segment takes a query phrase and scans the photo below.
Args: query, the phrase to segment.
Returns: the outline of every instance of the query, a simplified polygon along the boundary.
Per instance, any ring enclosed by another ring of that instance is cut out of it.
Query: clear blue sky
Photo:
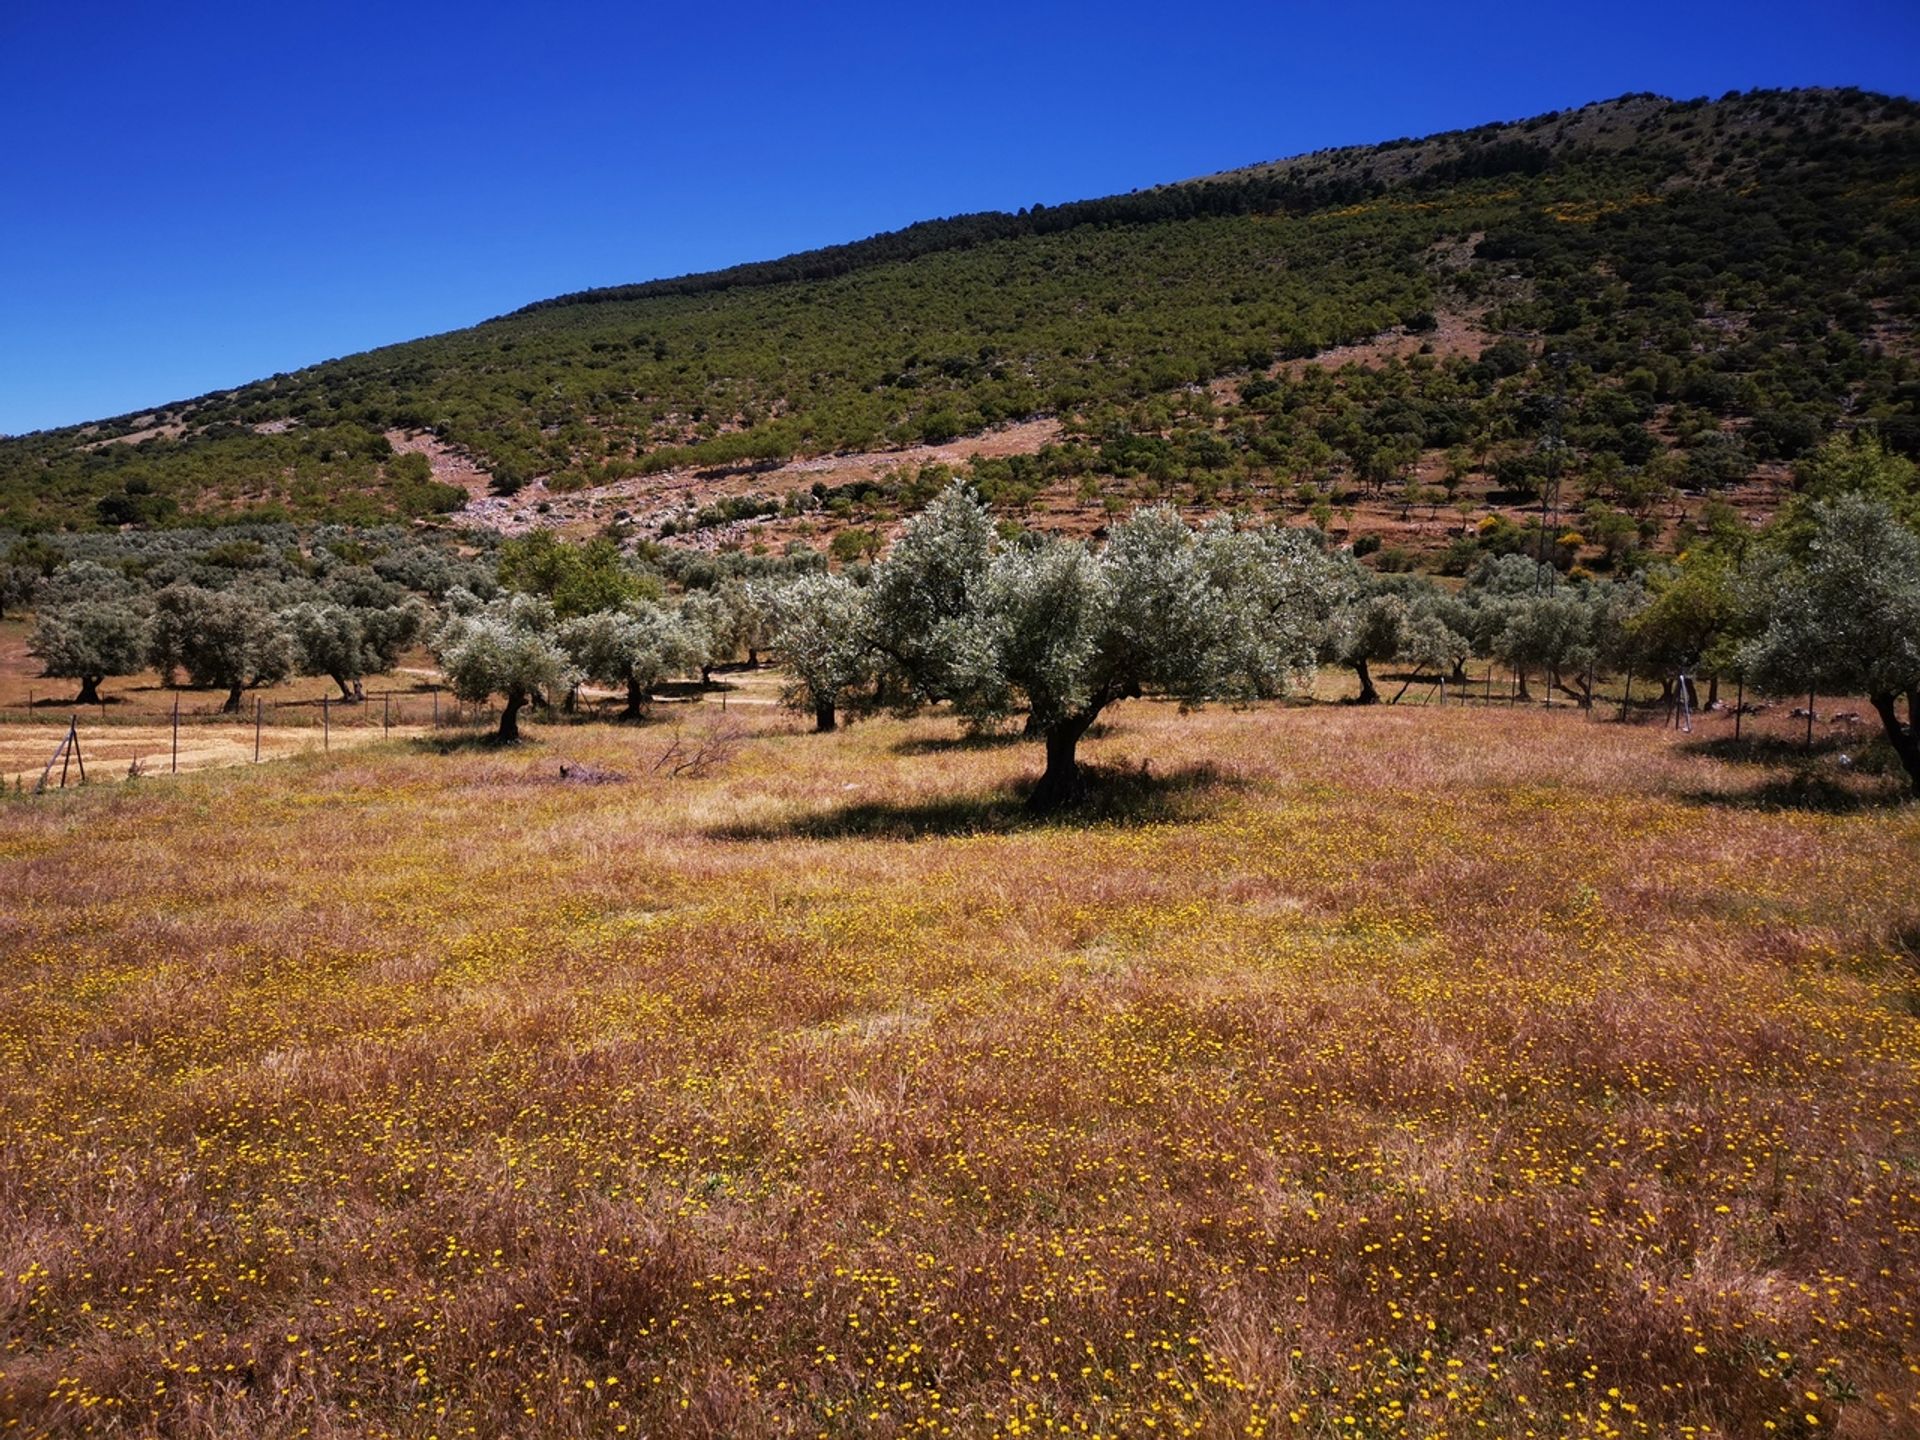
[[[816,5],[250,1],[0,0],[0,433],[118,414],[378,345],[468,324],[555,293],[774,256],[939,215],[1093,196],[1330,145],[1416,135],[1648,89],[1681,97],[1759,86],[1846,84],[1910,95],[1920,91],[1920,3],[1337,4]]]

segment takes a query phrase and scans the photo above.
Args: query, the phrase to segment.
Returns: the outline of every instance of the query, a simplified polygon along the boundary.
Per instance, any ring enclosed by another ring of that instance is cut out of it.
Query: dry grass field
[[[651,768],[671,726],[540,726],[515,750],[427,739],[0,804],[0,1435],[351,1436],[1591,1435],[1896,1437],[1920,1432],[1920,810],[1826,754],[1809,781],[1786,745],[1735,758],[1718,741],[1534,710],[1285,707],[1199,712],[1133,702],[1085,747],[1105,781],[1089,814],[1033,825],[1016,803],[1032,746],[959,740],[950,720],[877,721],[822,738],[765,705],[732,709],[745,739],[717,770],[673,779]],[[629,778],[590,785],[559,779],[571,758]]]

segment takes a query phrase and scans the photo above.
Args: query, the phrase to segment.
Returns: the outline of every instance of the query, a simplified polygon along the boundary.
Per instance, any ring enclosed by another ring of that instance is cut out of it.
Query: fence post
[[[383,696],[383,739],[390,735],[390,710],[391,692],[386,692]]]
[[[262,698],[256,695],[254,748],[253,761],[257,764],[260,760],[262,713]]]
[[[177,775],[178,771],[179,708],[180,700],[176,691],[172,712],[171,755],[171,762],[170,773]]]
[[[1737,681],[1734,740],[1738,742],[1741,737],[1744,705],[1743,701],[1744,689],[1744,681],[1743,672],[1737,672]]]
[[[323,718],[323,753],[330,751],[330,701],[328,697],[323,696],[322,702]]]

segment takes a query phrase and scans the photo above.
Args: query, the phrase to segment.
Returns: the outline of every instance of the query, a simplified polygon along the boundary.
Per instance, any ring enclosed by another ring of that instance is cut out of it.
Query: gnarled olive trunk
[[[819,702],[814,707],[816,733],[825,733],[835,731],[837,724],[837,714],[835,705],[831,702]]]
[[[229,688],[228,695],[222,707],[221,713],[238,713],[241,708],[243,685],[234,682]]]
[[[1532,698],[1528,684],[1527,671],[1522,667],[1516,667],[1516,698],[1521,702],[1530,702]]]
[[[81,677],[81,687],[74,703],[84,705],[97,705],[101,703],[97,687],[102,677],[89,675]]]
[[[1040,780],[1027,799],[1027,808],[1036,813],[1048,813],[1072,802],[1085,794],[1085,782],[1077,761],[1077,744],[1091,725],[1095,715],[1085,714],[1057,722],[1045,729],[1046,767]]]
[[[517,741],[520,737],[518,720],[520,712],[529,699],[525,689],[513,688],[506,692],[506,704],[503,710],[496,738],[503,742]]]
[[[356,699],[355,692],[348,678],[337,672],[331,672],[330,677],[341,688],[343,703],[353,703]]]
[[[1368,662],[1365,657],[1359,657],[1350,662],[1360,682],[1360,691],[1354,703],[1361,705],[1370,705],[1378,702],[1379,694],[1371,676]]]
[[[634,676],[629,675],[626,684],[627,695],[625,708],[621,713],[621,718],[627,720],[636,720],[642,717],[651,698],[649,691],[639,683]]]
[[[1920,709],[1916,708],[1920,693],[1910,692],[1906,696],[1907,720],[1902,725],[1896,709],[1896,696],[1890,692],[1881,692],[1869,697],[1881,720],[1886,737],[1906,771],[1914,794],[1920,798]]]

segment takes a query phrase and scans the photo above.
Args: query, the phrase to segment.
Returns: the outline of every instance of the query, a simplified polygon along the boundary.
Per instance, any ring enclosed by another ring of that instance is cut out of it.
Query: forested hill
[[[0,529],[262,518],[363,520],[435,513],[468,499],[393,441],[430,433],[437,453],[463,453],[504,492],[538,478],[552,494],[681,466],[738,464],[949,439],[1039,415],[1059,417],[1066,440],[1012,477],[1016,499],[1068,474],[1077,496],[1256,494],[1277,505],[1416,475],[1438,453],[1522,486],[1548,427],[1573,465],[1624,477],[1664,465],[1669,481],[1711,487],[1803,453],[1836,426],[1873,424],[1896,449],[1920,447],[1912,334],[1920,296],[1920,106],[1852,91],[1744,93],[1709,103],[1634,96],[1507,125],[1326,152],[1100,200],[952,218],[762,264],[560,298],[457,332],[385,348],[113,420],[0,441]],[[1384,354],[1366,381],[1337,387],[1289,362],[1388,335],[1443,339]]]

